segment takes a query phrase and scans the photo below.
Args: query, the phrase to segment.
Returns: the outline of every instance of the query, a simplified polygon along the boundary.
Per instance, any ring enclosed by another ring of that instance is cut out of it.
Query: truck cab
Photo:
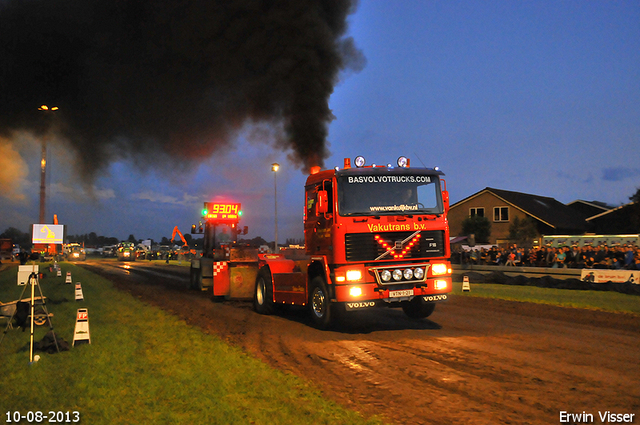
[[[312,169],[305,185],[305,202],[304,225],[306,259],[289,259],[281,255],[261,255],[254,300],[256,311],[269,314],[275,304],[308,305],[314,325],[324,328],[343,312],[380,307],[400,307],[410,318],[427,318],[434,310],[436,302],[446,300],[451,290],[451,275],[449,237],[447,214],[449,206],[448,192],[443,187],[443,173],[437,169],[411,168],[408,159],[400,157],[396,165],[366,165],[363,157],[357,157],[352,167],[350,159],[345,159],[344,167],[322,171],[316,166]]]

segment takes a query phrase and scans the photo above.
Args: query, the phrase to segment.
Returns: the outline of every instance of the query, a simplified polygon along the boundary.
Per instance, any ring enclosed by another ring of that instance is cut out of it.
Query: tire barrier
[[[615,283],[611,282],[601,283],[586,282],[576,278],[567,278],[561,279],[550,276],[533,277],[524,275],[509,276],[501,271],[494,271],[485,274],[473,271],[468,272],[454,273],[452,277],[454,281],[462,281],[466,275],[471,283],[489,283],[522,286],[532,286],[545,288],[549,288],[573,290],[585,290],[612,291],[632,295],[640,295],[640,285],[628,283]]]

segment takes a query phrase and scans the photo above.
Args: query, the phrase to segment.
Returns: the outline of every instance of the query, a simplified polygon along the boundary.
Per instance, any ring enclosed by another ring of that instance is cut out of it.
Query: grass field
[[[496,284],[476,283],[470,284],[471,291],[462,292],[462,282],[453,282],[453,294],[467,296],[484,297],[508,300],[532,302],[559,306],[628,313],[640,315],[640,297],[615,292],[543,288],[531,286],[520,286]]]
[[[148,306],[127,294],[115,290],[110,282],[69,263],[62,263],[62,278],[50,272],[41,282],[56,334],[72,345],[77,308],[88,308],[92,345],[81,345],[59,354],[40,353],[40,362],[29,365],[29,330],[8,329],[0,346],[0,377],[3,390],[0,394],[0,415],[7,422],[7,412],[44,412],[46,419],[50,412],[78,412],[82,423],[93,424],[360,424],[383,423],[379,418],[364,419],[357,413],[325,400],[318,389],[296,377],[273,369],[213,336],[205,334],[157,308]],[[462,293],[462,282],[455,282],[453,294],[462,296],[487,297],[640,314],[640,299],[635,296],[607,292],[563,290],[489,284],[471,284],[471,291]],[[16,285],[17,267],[0,272],[0,301],[6,302],[18,299],[22,288]],[[71,271],[73,283],[81,282],[85,301],[74,301],[75,285],[64,284],[66,271]],[[49,328],[45,325],[36,328],[35,340],[40,341]],[[1,320],[0,327],[5,330],[7,320]]]
[[[205,334],[157,308],[146,305],[129,295],[115,290],[108,281],[69,263],[62,263],[62,278],[50,273],[39,282],[49,310],[53,314],[52,323],[57,336],[72,344],[77,308],[88,308],[91,345],[80,345],[60,354],[39,353],[41,360],[29,365],[30,330],[9,329],[0,347],[0,377],[3,390],[0,394],[0,415],[9,424],[7,412],[44,412],[44,424],[50,412],[78,412],[81,423],[92,424],[381,424],[378,418],[364,419],[357,413],[325,400],[319,390],[303,380],[276,370],[211,336]],[[22,288],[16,285],[17,267],[0,272],[0,302],[17,300]],[[73,283],[81,282],[85,301],[75,301],[75,285],[65,283],[66,271],[71,271]],[[50,328],[46,325],[37,328],[34,340],[39,341]],[[1,320],[0,325],[5,330],[7,320]]]

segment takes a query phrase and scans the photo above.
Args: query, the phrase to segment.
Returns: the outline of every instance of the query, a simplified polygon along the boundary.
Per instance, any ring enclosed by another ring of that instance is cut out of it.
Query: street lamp
[[[278,231],[277,208],[277,172],[279,169],[279,163],[273,163],[271,168],[274,173],[274,193],[275,215],[275,232],[274,251],[277,255],[278,251]]]
[[[47,138],[46,134],[43,138],[42,143],[41,168],[40,200],[39,223],[42,224],[45,222],[45,212],[46,190],[46,146]],[[53,112],[58,110],[59,108],[56,106],[50,108],[46,105],[41,105],[37,110],[48,112]]]
[[[37,109],[40,110],[49,111],[47,110],[55,111],[59,109],[59,108],[55,106],[50,108],[46,105],[42,105]]]

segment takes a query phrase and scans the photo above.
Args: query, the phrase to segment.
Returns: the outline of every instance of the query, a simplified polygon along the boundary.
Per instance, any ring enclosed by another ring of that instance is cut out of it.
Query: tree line
[[[115,237],[99,236],[94,231],[86,234],[68,235],[64,238],[66,243],[78,243],[87,247],[98,247],[116,245],[122,240]],[[30,233],[23,232],[18,229],[13,227],[8,227],[0,236],[0,238],[7,238],[12,240],[14,244],[18,244],[21,248],[28,249],[32,248],[32,238]],[[238,239],[238,243],[257,247],[263,245],[270,245],[266,240],[259,236],[251,239]],[[193,238],[191,234],[184,234],[185,240],[189,246],[193,248],[202,247],[202,238]],[[286,245],[304,245],[304,238],[287,238]],[[144,239],[138,239],[132,234],[125,240],[136,244],[141,243]],[[160,245],[169,245],[173,242],[167,237],[161,237]],[[182,241],[178,238],[173,241],[174,244],[182,245]],[[152,244],[156,243],[152,240]]]

